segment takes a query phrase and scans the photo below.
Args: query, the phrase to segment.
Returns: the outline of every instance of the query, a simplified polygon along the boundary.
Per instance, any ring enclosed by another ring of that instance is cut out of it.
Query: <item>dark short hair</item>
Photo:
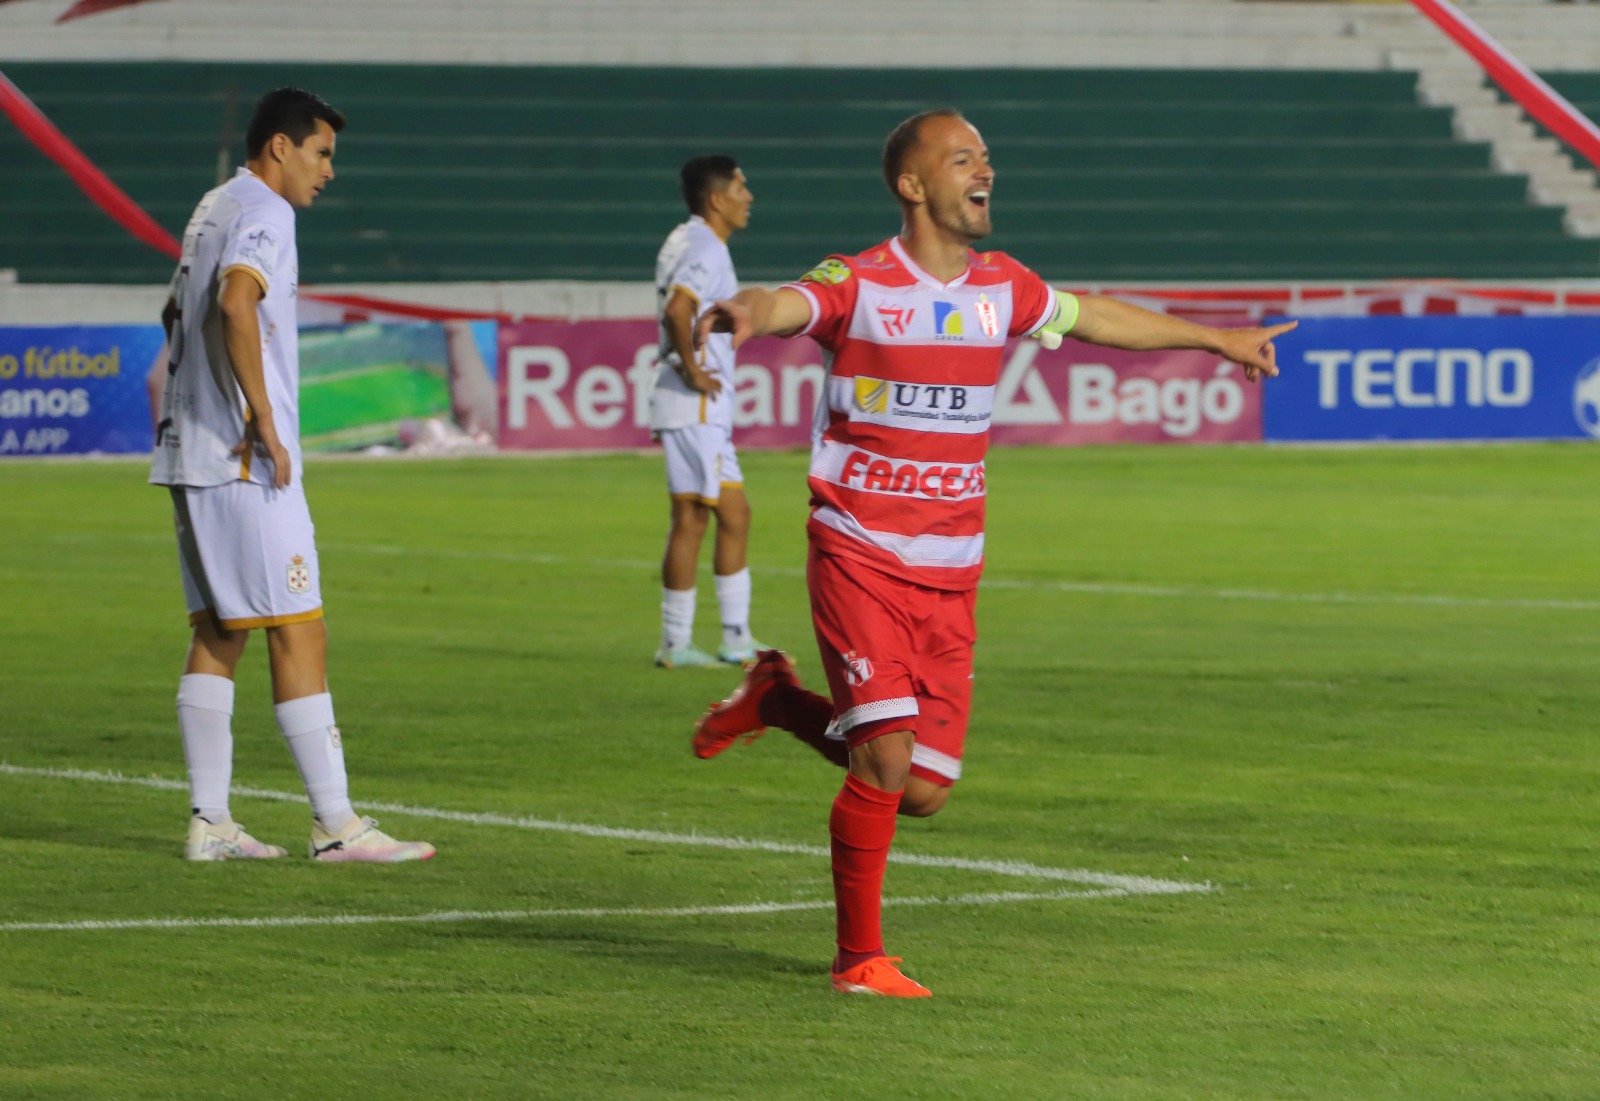
[[[254,114],[246,135],[246,152],[249,159],[258,157],[275,134],[284,133],[297,147],[315,133],[319,120],[327,123],[335,133],[340,132],[345,124],[344,115],[314,93],[295,87],[282,87],[265,94],[257,101]]]
[[[684,199],[691,214],[703,215],[707,207],[710,194],[729,185],[740,168],[734,158],[724,155],[717,154],[696,157],[685,163],[679,171]]]
[[[891,131],[885,142],[883,153],[883,173],[889,190],[898,200],[899,196],[897,182],[903,171],[905,160],[918,141],[923,123],[930,119],[939,117],[963,119],[962,112],[953,108],[940,108],[919,113],[904,120]]]

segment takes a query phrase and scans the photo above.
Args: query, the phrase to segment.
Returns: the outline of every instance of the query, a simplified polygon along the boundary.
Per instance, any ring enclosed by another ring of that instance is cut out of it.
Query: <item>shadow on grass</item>
[[[534,923],[486,921],[436,930],[440,937],[493,940],[514,948],[518,944],[540,949],[562,951],[573,956],[622,963],[637,968],[671,968],[718,979],[748,980],[751,975],[799,976],[813,982],[823,973],[832,956],[827,930],[819,927],[815,953],[797,956],[692,938],[693,930],[685,929],[682,935],[646,934],[635,928],[603,928],[553,921]]]

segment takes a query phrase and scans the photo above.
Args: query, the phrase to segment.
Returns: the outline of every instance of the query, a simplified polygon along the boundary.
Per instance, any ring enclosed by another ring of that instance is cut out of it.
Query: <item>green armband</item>
[[[1060,348],[1062,337],[1071,331],[1079,316],[1079,299],[1074,295],[1065,291],[1055,290],[1056,308],[1051,318],[1031,335],[1040,341],[1043,346],[1050,349]]]

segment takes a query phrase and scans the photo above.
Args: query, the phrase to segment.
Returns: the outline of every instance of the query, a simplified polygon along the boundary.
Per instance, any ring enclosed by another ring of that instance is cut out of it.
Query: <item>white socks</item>
[[[348,796],[348,783],[339,731],[335,723],[330,693],[323,693],[275,704],[274,711],[279,727],[293,756],[307,792],[313,814],[330,833],[337,833],[356,817]]]
[[[662,645],[664,649],[673,650],[688,646],[691,642],[696,609],[697,589],[683,590],[664,589],[662,591]]]
[[[177,699],[177,713],[189,777],[191,807],[194,813],[214,823],[224,823],[230,820],[229,799],[233,742],[231,732],[231,719],[234,703],[234,682],[229,678],[205,674],[186,674],[180,677]]]
[[[751,581],[749,569],[745,568],[733,574],[715,576],[715,584],[722,628],[722,647],[726,650],[737,650],[748,646],[750,641],[749,614],[751,599]],[[696,608],[697,589],[681,590],[662,589],[662,646],[666,649],[676,649],[691,645]]]
[[[739,650],[749,645],[751,634],[749,626],[749,612],[751,600],[751,580],[748,568],[744,568],[736,573],[716,576],[715,581],[723,633],[721,646],[726,650]]]

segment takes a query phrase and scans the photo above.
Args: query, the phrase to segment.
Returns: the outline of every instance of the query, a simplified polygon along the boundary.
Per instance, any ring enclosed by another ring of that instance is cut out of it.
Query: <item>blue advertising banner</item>
[[[164,342],[159,325],[140,326],[0,327],[0,457],[72,454],[149,452],[153,445],[153,430],[146,378]]]
[[[1309,318],[1277,342],[1281,374],[1264,388],[1264,438],[1270,441],[1305,441],[1600,438],[1600,317],[1451,317]]]

